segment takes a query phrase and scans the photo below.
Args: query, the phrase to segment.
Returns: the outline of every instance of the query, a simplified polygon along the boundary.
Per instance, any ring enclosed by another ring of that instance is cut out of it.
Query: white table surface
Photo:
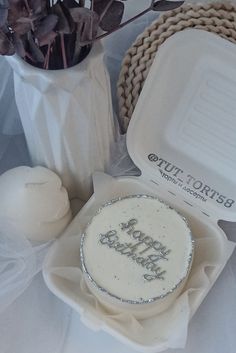
[[[236,255],[235,251],[230,260],[214,286],[195,315],[190,324],[187,345],[184,350],[175,350],[172,352],[195,353],[236,353],[236,341],[235,337],[236,323]],[[15,166],[20,165],[29,164],[29,160],[26,146],[15,108],[12,87],[12,78],[6,74],[4,79],[2,58],[0,58],[0,68],[2,84],[0,82],[0,174],[6,170]],[[71,311],[71,315],[68,329],[63,347],[58,353],[97,353],[111,351],[114,353],[132,353],[133,351],[105,333],[91,331],[82,324],[78,313]],[[114,34],[110,39],[105,42],[105,46],[108,57],[108,66],[111,76],[111,80],[113,84],[114,107],[116,108],[115,91],[115,85],[118,75],[121,61],[125,51],[129,47],[136,36],[155,16],[152,14],[135,23],[119,32]],[[52,302],[58,300],[44,285],[42,281],[41,275],[38,275],[31,284],[27,294],[25,293],[20,297],[14,305],[20,307],[25,300],[29,300],[30,291],[39,285],[42,292],[41,298],[48,296]],[[34,353],[31,351],[27,351],[27,345],[23,343],[16,349],[13,341],[8,347],[1,351],[1,338],[3,334],[7,334],[0,329],[0,353]],[[222,222],[224,230],[230,240],[236,241],[236,223],[232,223]],[[38,301],[38,310],[43,309],[43,299]],[[143,6],[142,0],[136,0],[136,8]],[[37,333],[33,332],[31,337],[33,342],[36,338]],[[132,12],[134,5],[128,8],[128,13]],[[61,302],[59,304],[62,309],[67,306]],[[15,337],[17,341],[17,332],[15,332]],[[36,347],[40,352],[40,345]],[[30,310],[34,310],[33,306]]]

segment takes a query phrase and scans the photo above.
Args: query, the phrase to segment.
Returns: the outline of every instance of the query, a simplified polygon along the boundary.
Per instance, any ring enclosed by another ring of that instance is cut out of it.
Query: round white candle
[[[113,309],[128,310],[138,317],[144,317],[164,310],[172,303],[183,287],[190,269],[193,255],[193,243],[191,233],[185,219],[174,210],[156,198],[144,195],[135,195],[133,196],[114,200],[100,209],[87,227],[82,237],[81,248],[82,265],[86,281],[91,291],[106,305]]]
[[[52,239],[61,234],[71,220],[71,211],[67,191],[62,185],[61,181],[57,174],[48,169],[39,166],[34,168],[23,166],[9,170],[0,176],[0,195],[1,199],[0,208],[0,221],[8,226],[6,230],[15,234],[21,234],[29,239],[33,241],[47,241]]]

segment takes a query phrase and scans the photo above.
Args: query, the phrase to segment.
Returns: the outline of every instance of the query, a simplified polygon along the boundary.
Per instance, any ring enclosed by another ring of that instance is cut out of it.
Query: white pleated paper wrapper
[[[20,116],[33,165],[42,165],[57,172],[60,176],[71,198],[79,197],[84,200],[88,200],[92,193],[92,175],[95,170],[106,171],[110,158],[110,145],[115,141],[116,129],[112,109],[111,99],[110,80],[104,61],[104,52],[102,44],[98,42],[93,45],[90,53],[82,62],[72,67],[61,70],[44,70],[33,67],[14,55],[7,58],[14,72],[15,99]]]
[[[180,100],[188,94],[194,93],[194,97],[198,97],[199,90],[204,82],[206,69],[218,79],[226,71],[232,69],[233,61],[236,57],[236,47],[217,36],[200,31],[193,30],[180,33],[174,36],[164,44],[152,67],[128,130],[127,141],[129,154],[142,173],[140,177],[123,177],[115,178],[99,173],[94,176],[94,194],[73,221],[66,232],[51,249],[44,264],[44,278],[51,291],[81,314],[81,321],[94,330],[104,330],[133,348],[145,352],[159,352],[169,348],[183,348],[186,344],[189,321],[211,288],[233,252],[235,244],[227,240],[226,235],[217,224],[219,219],[235,221],[235,191],[230,192],[229,186],[232,182],[231,174],[227,174],[232,165],[222,157],[218,163],[222,163],[224,175],[217,174],[214,169],[214,160],[210,161],[213,150],[202,143],[197,148],[198,154],[193,149],[198,140],[199,133],[188,145],[178,148],[178,123],[185,119],[185,112],[193,106],[191,99]],[[81,272],[79,252],[81,234],[97,209],[107,201],[120,196],[137,194],[143,193],[157,196],[172,206],[187,218],[195,240],[195,252],[193,266],[185,288],[173,305],[163,313],[144,320],[137,320],[131,315],[123,313],[113,315],[104,310],[95,297],[88,291]],[[188,193],[185,188],[189,175],[198,180],[205,180],[209,185],[228,197],[223,204],[206,195],[204,200],[196,196],[200,192]],[[181,187],[175,185],[175,178],[155,165],[148,156],[160,153],[163,158],[179,168],[182,182]],[[215,134],[220,129],[216,122],[206,118],[206,134],[210,124],[215,128]],[[174,91],[180,94],[167,99],[174,76]],[[224,149],[222,156],[230,146],[223,138],[219,143]],[[163,109],[171,109],[178,114],[164,114]],[[204,153],[206,160],[202,165],[198,157]],[[230,71],[231,79],[236,79],[236,70]],[[183,69],[189,80],[179,77]],[[210,115],[214,104],[206,106]],[[220,59],[215,65],[215,55]],[[229,82],[226,77],[224,89]],[[177,139],[172,143],[173,135]],[[228,136],[232,129],[228,128]],[[178,153],[174,153],[173,149],[177,149]],[[225,99],[222,93],[220,99]],[[182,107],[183,114],[179,116]],[[202,78],[203,82],[195,79]]]

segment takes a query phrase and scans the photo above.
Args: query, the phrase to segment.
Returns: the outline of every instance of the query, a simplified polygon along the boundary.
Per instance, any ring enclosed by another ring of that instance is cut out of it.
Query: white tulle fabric
[[[4,230],[1,225],[0,238],[0,314],[11,304],[13,303],[16,298],[22,294],[29,285],[35,275],[41,271],[43,260],[51,244],[51,242],[38,245],[33,245],[23,236],[19,236],[19,234],[9,234],[7,228],[7,224]]]
[[[26,352],[42,353],[61,352],[69,323],[71,310],[68,306],[62,304],[57,298],[52,295],[46,287],[41,275],[42,263],[53,241],[41,244],[31,244],[23,235],[17,234],[8,234],[7,225],[3,228],[1,224],[0,239],[0,334],[1,338],[0,343],[0,351],[6,353],[16,352],[21,353]]]

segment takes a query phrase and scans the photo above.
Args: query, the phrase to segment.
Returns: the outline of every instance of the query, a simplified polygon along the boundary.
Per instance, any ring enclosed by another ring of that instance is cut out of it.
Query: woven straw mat
[[[134,43],[126,53],[123,61],[118,83],[117,94],[118,92],[119,113],[122,132],[126,132],[131,117],[152,63],[160,45],[173,34],[188,28],[195,28],[204,30],[215,33],[229,40],[236,44],[236,5],[228,3],[212,3],[210,4],[185,4],[174,10],[166,12],[151,24],[142,34],[138,36]]]

